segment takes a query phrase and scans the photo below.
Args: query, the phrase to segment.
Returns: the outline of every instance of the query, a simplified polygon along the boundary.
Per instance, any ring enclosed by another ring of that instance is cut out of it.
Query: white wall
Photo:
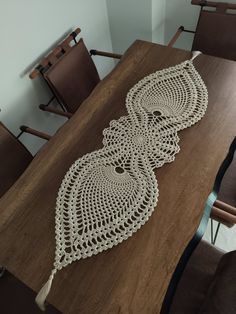
[[[110,27],[112,41],[113,51],[118,53],[122,53],[137,39],[141,39],[151,41],[152,39],[152,0],[107,0],[107,4]]]
[[[152,41],[156,43],[163,44],[164,44],[165,40],[165,29],[166,9],[166,0],[152,0]]]
[[[112,50],[106,4],[106,0],[70,0],[64,1],[52,0],[48,1],[26,0],[0,0],[0,27],[1,49],[0,67],[1,71],[0,98],[0,120],[15,134],[19,133],[17,128],[22,124],[26,124],[37,129],[53,134],[55,131],[65,120],[52,114],[42,112],[37,108],[40,103],[45,103],[49,99],[50,94],[45,85],[40,79],[30,80],[25,72],[30,65],[46,51],[54,43],[64,34],[71,31],[79,26],[82,30],[82,35],[86,44],[88,49],[95,48],[110,51]],[[113,60],[103,58],[95,57],[95,62],[102,77],[114,66]],[[44,142],[30,135],[23,135],[22,140],[34,154]]]
[[[118,0],[107,0],[107,5],[113,50],[115,52],[124,53],[129,46],[137,39],[143,39],[141,40],[151,41],[163,44],[165,39],[164,37],[166,0]]]

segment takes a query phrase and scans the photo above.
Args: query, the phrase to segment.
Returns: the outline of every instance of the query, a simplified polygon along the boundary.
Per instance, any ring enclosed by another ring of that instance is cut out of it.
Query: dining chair
[[[236,284],[236,272],[235,268],[236,260],[236,251],[234,251],[227,253],[202,240],[198,245],[190,258],[178,284],[171,306],[169,314],[232,314],[236,313]]]
[[[197,26],[195,31],[188,30],[183,27],[185,26],[180,26],[176,33],[171,40],[168,45],[168,46],[172,47],[182,32],[186,32],[195,34],[193,39],[192,50],[200,51],[205,54],[228,59],[232,60],[236,60],[236,42],[235,38],[236,20],[236,4],[219,2],[208,1],[200,0],[193,0],[190,2],[194,5],[200,5],[201,8],[198,21]]]
[[[21,175],[29,165],[33,158],[32,154],[28,151],[26,147],[19,141],[19,136],[25,132],[30,133],[40,138],[49,139],[49,135],[26,127],[21,127],[21,133],[16,137],[8,130],[2,122],[0,122],[0,165],[1,163],[0,172],[0,199],[4,195],[6,191],[10,188]]]
[[[15,137],[6,127],[1,121],[0,123],[0,194],[0,198],[5,194],[27,168],[33,159],[32,154],[27,149],[19,140],[19,136],[26,132],[30,133],[36,136],[46,139],[45,136],[49,139],[47,134],[31,129],[27,130],[26,126],[21,128],[21,132],[18,137]],[[2,266],[0,266],[0,303],[1,313],[42,313],[35,304],[34,299],[34,292],[27,287],[11,274]],[[46,313],[61,313],[50,305],[47,309]],[[14,302],[12,302],[12,296],[14,296]]]
[[[73,32],[63,41],[56,47],[52,51],[49,55],[45,56],[36,68],[30,73],[30,78],[33,79],[40,75],[41,75],[46,82],[52,92],[53,96],[46,105],[42,103],[39,107],[41,110],[50,112],[70,118],[72,115],[78,108],[81,104],[91,93],[100,80],[98,72],[91,56],[96,55],[120,59],[122,55],[95,50],[88,51],[81,37],[77,42],[76,37],[81,32],[80,28],[78,28]],[[55,98],[61,107],[61,110],[56,109],[49,105]]]

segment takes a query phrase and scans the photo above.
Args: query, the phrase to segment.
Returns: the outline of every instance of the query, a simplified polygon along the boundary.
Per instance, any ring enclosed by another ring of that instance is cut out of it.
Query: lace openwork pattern
[[[49,291],[53,277],[57,271],[74,261],[91,256],[114,246],[131,236],[136,231],[148,220],[157,204],[158,198],[158,184],[153,170],[173,161],[180,149],[178,144],[179,140],[178,132],[194,124],[202,118],[207,108],[208,98],[206,86],[193,65],[193,58],[180,64],[148,75],[138,82],[128,93],[126,99],[127,116],[111,121],[109,127],[104,130],[103,148],[85,155],[74,162],[64,178],[59,191],[56,203],[56,248],[54,268],[48,281],[39,293],[36,300],[41,308]]]

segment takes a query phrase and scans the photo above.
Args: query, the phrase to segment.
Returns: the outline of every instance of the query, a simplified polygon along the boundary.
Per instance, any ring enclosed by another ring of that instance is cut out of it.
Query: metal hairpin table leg
[[[211,220],[211,244],[215,245],[219,231],[219,229],[221,224],[222,223],[218,222],[217,227],[214,235],[214,223],[212,218]]]
[[[212,218],[210,219],[211,225],[211,244],[213,244],[214,240],[214,234],[213,236],[214,232],[214,228],[213,219]]]
[[[218,222],[217,228],[215,233],[213,241],[213,245],[215,245],[215,241],[216,242],[219,231],[219,229],[221,224],[222,223]]]

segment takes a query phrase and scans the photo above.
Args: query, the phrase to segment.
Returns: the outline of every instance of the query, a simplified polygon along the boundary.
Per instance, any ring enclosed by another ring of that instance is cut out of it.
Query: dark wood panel
[[[234,82],[236,78],[236,66],[234,62],[201,55],[193,62],[207,84],[209,95],[209,107],[205,116],[198,124],[179,133],[181,150],[173,163],[165,165],[156,171],[160,192],[158,205],[151,218],[139,231],[126,241],[110,250],[88,259],[75,262],[58,273],[54,280],[48,301],[64,313],[159,313],[168,284],[180,257],[184,249],[196,230],[201,217],[206,199],[212,188],[216,173],[236,132],[236,115]],[[128,90],[140,79],[151,72],[177,64],[191,57],[189,52],[140,41],[136,41],[126,53],[111,74],[100,83],[71,119],[64,125],[36,157],[26,172],[0,201],[0,264],[6,265],[8,269],[34,290],[38,291],[47,279],[53,265],[55,244],[54,237],[54,212],[56,195],[63,176],[75,159],[102,146],[102,131],[108,124],[111,119],[115,119],[126,113],[124,102]]]

